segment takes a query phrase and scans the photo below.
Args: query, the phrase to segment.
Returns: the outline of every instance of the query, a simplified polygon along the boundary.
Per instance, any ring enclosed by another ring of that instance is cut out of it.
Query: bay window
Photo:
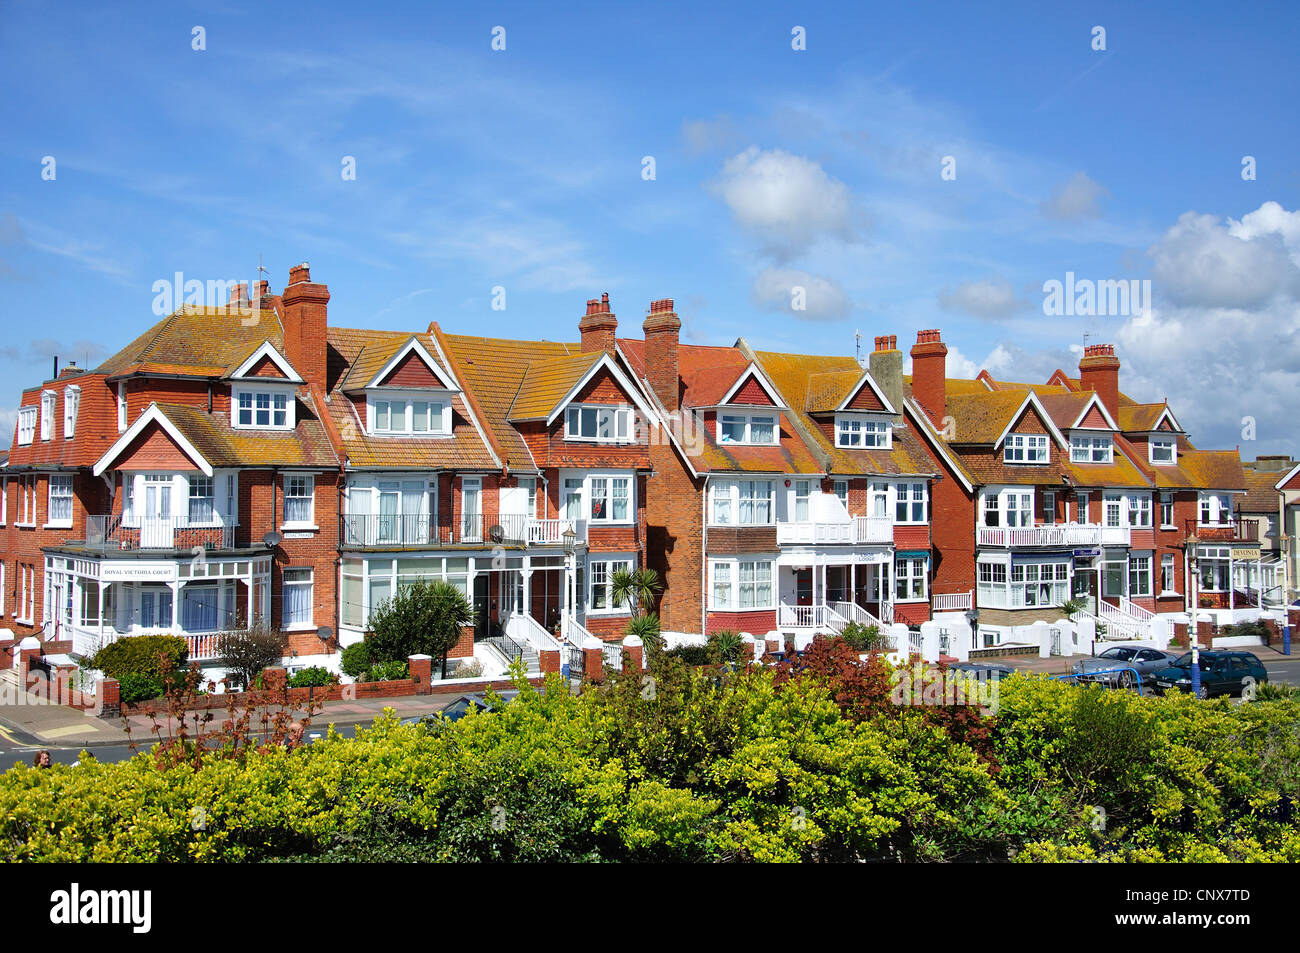
[[[1198,573],[1201,592],[1226,592],[1230,584],[1230,562],[1231,552],[1230,547],[1200,547],[1198,551]]]
[[[978,605],[982,607],[1015,609],[1059,606],[1069,598],[1070,578],[1070,563],[1064,560],[1045,557],[1040,559],[1014,561],[1009,565],[1004,562],[982,562],[978,563],[977,588]]]
[[[742,611],[770,609],[775,607],[773,584],[773,563],[770,559],[714,559],[709,562],[711,585],[710,609],[724,611]]]
[[[188,584],[181,589],[181,625],[184,630],[192,633],[216,631],[221,626],[218,609],[218,586]]]
[[[1228,525],[1231,521],[1231,498],[1230,494],[1210,493],[1201,493],[1199,503],[1199,524],[1204,525]]]
[[[928,559],[924,557],[909,557],[900,555],[895,558],[895,601],[918,601],[928,598]]]
[[[634,564],[630,558],[610,559],[591,559],[589,575],[588,612],[613,612],[628,609],[625,605],[616,604],[613,597],[613,576],[620,570],[632,571]]]
[[[714,525],[772,525],[774,515],[774,482],[770,480],[718,480],[711,485],[712,505],[710,511],[710,522]]]
[[[985,491],[983,497],[983,526],[996,527],[1002,526],[1015,528],[1032,527],[1034,523],[1034,494],[1032,490],[1011,489],[998,491]]]

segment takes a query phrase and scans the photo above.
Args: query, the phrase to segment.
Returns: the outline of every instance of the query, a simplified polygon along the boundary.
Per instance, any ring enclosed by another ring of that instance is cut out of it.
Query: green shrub
[[[474,624],[475,612],[466,595],[454,586],[441,580],[429,582],[422,580],[399,588],[392,598],[372,610],[370,620],[371,632],[367,637],[372,660],[378,662],[405,662],[410,655],[425,654],[440,660],[459,642],[463,628]]]
[[[1259,619],[1224,626],[1219,635],[1234,636],[1259,638],[1265,644],[1269,644],[1272,634],[1266,623]]]
[[[875,625],[865,625],[855,622],[849,622],[839,636],[856,651],[860,653],[890,651],[891,645],[889,638],[881,632],[879,627]]]
[[[341,655],[341,671],[346,675],[355,679],[360,679],[368,673],[372,663],[368,643],[364,639],[343,648]]]
[[[324,667],[318,666],[311,666],[298,671],[288,679],[288,686],[292,688],[311,687],[320,687],[338,684],[338,676]]]
[[[738,660],[745,648],[745,643],[737,632],[730,630],[719,630],[709,635],[708,644],[711,660],[721,664],[732,663]]]
[[[409,663],[404,661],[388,661],[377,663],[371,666],[364,680],[369,681],[378,681],[401,680],[409,678]]]
[[[134,703],[156,699],[164,695],[167,685],[162,677],[150,674],[132,673],[125,673],[116,677],[119,683],[119,698],[122,703]]]
[[[666,651],[664,655],[669,658],[677,659],[691,666],[704,666],[714,662],[714,656],[709,645],[683,644]]]
[[[160,635],[131,636],[119,638],[100,649],[89,661],[89,666],[121,681],[124,676],[141,675],[163,679],[171,673],[184,672],[188,659],[187,642],[182,636]]]

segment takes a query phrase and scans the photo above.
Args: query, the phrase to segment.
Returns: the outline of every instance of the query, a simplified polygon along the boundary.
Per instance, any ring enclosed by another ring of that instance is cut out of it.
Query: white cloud
[[[1014,287],[1005,278],[995,277],[961,283],[954,287],[946,287],[939,295],[939,303],[943,308],[967,313],[980,318],[995,319],[1008,317],[1022,309],[1023,304],[1017,297]]]
[[[1300,289],[1300,213],[1288,213],[1275,203],[1268,203],[1236,223],[1230,219],[1225,222],[1212,215],[1187,212],[1146,252],[1153,262],[1153,291],[1179,306],[1219,309],[1257,310],[1280,294],[1294,297]]]
[[[1099,217],[1101,213],[1098,203],[1099,199],[1110,194],[1107,189],[1088,177],[1086,173],[1079,171],[1054,191],[1051,199],[1040,203],[1041,212],[1049,219],[1073,221]]]
[[[801,320],[835,320],[847,316],[852,309],[852,304],[843,288],[832,279],[795,269],[766,268],[755,278],[752,295],[755,305],[771,311],[786,312]],[[803,305],[802,310],[796,310],[795,303],[801,294]]]
[[[782,260],[790,259],[823,239],[853,240],[859,215],[852,193],[844,183],[828,175],[817,162],[779,150],[762,151],[755,145],[725,161],[722,172],[712,188],[729,207],[736,222],[761,240],[768,254]]]

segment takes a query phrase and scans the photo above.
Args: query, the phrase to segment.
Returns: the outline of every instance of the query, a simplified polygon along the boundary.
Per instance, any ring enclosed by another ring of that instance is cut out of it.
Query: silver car
[[[1155,671],[1168,667],[1177,656],[1157,649],[1139,646],[1112,646],[1098,655],[1074,662],[1073,669],[1075,674],[1084,676],[1084,680],[1094,681],[1125,687],[1133,687],[1138,680],[1131,669],[1136,669],[1145,683]],[[1090,673],[1105,673],[1093,675],[1090,679]]]

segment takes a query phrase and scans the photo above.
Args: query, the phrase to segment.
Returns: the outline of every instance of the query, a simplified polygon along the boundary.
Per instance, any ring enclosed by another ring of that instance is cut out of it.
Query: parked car
[[[451,703],[438,711],[406,718],[401,721],[401,725],[419,725],[432,726],[445,719],[449,721],[457,721],[466,716],[472,708],[480,712],[490,712],[494,707],[489,703],[486,691],[461,696]],[[519,694],[517,689],[494,693],[502,702],[507,703]]]
[[[966,673],[978,679],[996,681],[1014,674],[1016,670],[1012,667],[1001,663],[972,661],[954,663],[948,666],[949,671]]]
[[[1152,674],[1158,670],[1169,667],[1178,658],[1175,654],[1140,646],[1112,646],[1096,656],[1076,661],[1072,668],[1073,672],[1081,676],[1080,681],[1091,681],[1130,688],[1135,686],[1138,680],[1132,669],[1140,673],[1143,683],[1148,683]]]
[[[1260,684],[1268,681],[1266,668],[1253,653],[1230,651],[1201,651],[1199,657],[1201,686],[1198,697],[1205,698],[1223,694],[1240,694],[1247,685]],[[1192,652],[1185,652],[1169,666],[1153,673],[1155,684],[1159,691],[1191,691]]]

